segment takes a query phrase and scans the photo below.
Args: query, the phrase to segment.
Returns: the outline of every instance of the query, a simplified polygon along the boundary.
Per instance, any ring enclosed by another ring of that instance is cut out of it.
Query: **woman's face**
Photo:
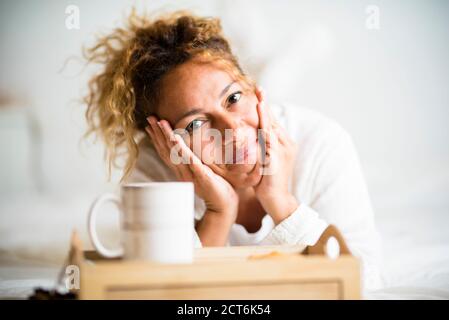
[[[197,156],[217,174],[223,177],[236,188],[243,188],[256,185],[261,179],[257,162],[260,153],[257,134],[259,119],[257,111],[258,100],[253,88],[246,84],[234,78],[227,72],[213,63],[199,63],[191,60],[179,66],[170,72],[163,78],[160,99],[157,111],[158,118],[167,120],[174,129],[185,129],[183,137],[187,144]]]

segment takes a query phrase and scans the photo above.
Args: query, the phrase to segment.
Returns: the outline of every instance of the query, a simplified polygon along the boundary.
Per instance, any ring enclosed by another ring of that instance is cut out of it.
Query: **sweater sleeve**
[[[298,146],[302,151],[297,159],[298,163],[292,181],[292,192],[300,204],[296,210],[288,217],[275,226],[269,234],[260,243],[264,245],[275,244],[293,244],[314,245],[329,224],[334,224],[339,228],[351,252],[361,260],[362,272],[362,285],[364,289],[375,289],[381,286],[381,280],[377,265],[381,260],[380,238],[375,227],[374,216],[358,157],[352,140],[348,133],[336,123],[329,119],[325,124],[317,127],[312,134],[302,139],[303,143]]]
[[[328,223],[319,217],[317,212],[302,202],[292,214],[280,223],[261,241],[260,245],[272,245],[293,244],[314,245],[320,237],[328,225]]]

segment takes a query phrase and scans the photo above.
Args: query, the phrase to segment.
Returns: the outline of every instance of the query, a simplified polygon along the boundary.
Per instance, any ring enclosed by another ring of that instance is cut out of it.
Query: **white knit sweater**
[[[270,105],[276,119],[297,143],[298,148],[296,163],[290,186],[290,190],[300,204],[296,211],[276,226],[269,215],[264,216],[261,229],[254,233],[250,233],[241,225],[234,223],[231,229],[227,245],[258,245],[293,244],[314,245],[328,224],[333,224],[338,227],[346,241],[349,248],[353,254],[362,260],[362,285],[364,289],[376,289],[382,285],[377,265],[380,264],[381,254],[380,238],[375,226],[373,212],[358,157],[350,136],[339,124],[315,111],[291,105]],[[137,163],[126,182],[165,181],[175,180],[175,176],[159,157],[149,142],[149,138],[145,137],[139,143],[139,154]],[[196,196],[195,203],[195,219],[200,219],[205,211],[204,202]],[[195,232],[196,247],[201,247],[201,241]]]

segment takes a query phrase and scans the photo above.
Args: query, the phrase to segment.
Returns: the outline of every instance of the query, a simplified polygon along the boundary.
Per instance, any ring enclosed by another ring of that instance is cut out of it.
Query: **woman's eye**
[[[186,129],[188,132],[192,132],[197,129],[201,127],[206,121],[207,120],[196,119],[191,122],[190,122],[186,128]]]
[[[230,95],[227,100],[228,104],[232,105],[232,104],[236,103],[240,100],[241,94],[240,90],[239,92],[236,92]]]

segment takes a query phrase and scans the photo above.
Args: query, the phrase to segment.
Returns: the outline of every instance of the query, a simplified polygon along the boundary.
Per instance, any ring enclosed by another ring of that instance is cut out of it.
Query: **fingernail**
[[[183,140],[182,136],[180,134],[176,133],[173,135],[175,139],[178,143],[181,143],[181,140]]]
[[[154,124],[155,120],[154,121],[154,117],[151,116],[147,117],[147,119],[148,123],[153,124]]]
[[[163,130],[162,123],[161,125],[160,121],[158,121],[157,124],[161,130],[162,128]]]

